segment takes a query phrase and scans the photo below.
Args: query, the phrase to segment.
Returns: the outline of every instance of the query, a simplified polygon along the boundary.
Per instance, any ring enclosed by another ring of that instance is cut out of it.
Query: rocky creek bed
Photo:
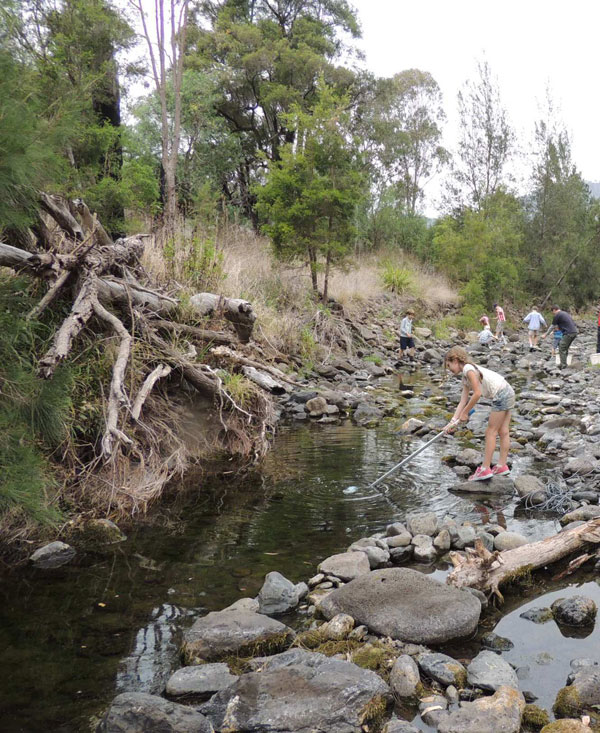
[[[459,382],[442,375],[441,358],[450,342],[437,342],[422,330],[419,372],[401,368],[402,384],[396,380],[391,347],[372,346],[362,359],[333,361],[279,398],[280,415],[292,422],[312,423],[288,434],[319,436],[305,450],[314,457],[326,450],[328,430],[337,435],[347,417],[371,430],[362,431],[361,450],[346,453],[347,465],[334,465],[338,495],[354,483],[360,490],[345,497],[348,543],[337,528],[317,563],[300,543],[282,553],[294,532],[290,526],[274,540],[271,567],[255,595],[243,597],[219,611],[214,602],[199,612],[196,599],[186,599],[177,612],[184,628],[179,669],[172,656],[162,661],[172,675],[155,676],[149,685],[134,672],[99,722],[98,731],[170,730],[175,731],[446,731],[590,730],[600,698],[600,654],[594,626],[598,593],[595,543],[589,542],[576,555],[587,554],[578,570],[562,563],[530,578],[515,578],[499,608],[483,593],[446,584],[450,551],[467,553],[477,544],[492,552],[505,552],[577,527],[600,516],[597,436],[600,432],[600,373],[582,363],[563,374],[540,352],[529,353],[519,342],[478,355],[479,361],[506,374],[520,393],[512,435],[513,476],[474,486],[463,481],[480,459],[482,429],[488,411],[480,407],[464,432],[446,441],[403,476],[394,477],[378,492],[363,487],[447,422],[448,408],[458,400]],[[315,482],[293,475],[284,480],[306,482],[296,498],[311,505]],[[592,348],[592,331],[574,342],[582,357]],[[289,467],[275,450],[269,470],[285,474]],[[59,547],[57,565],[73,561],[67,548]],[[277,553],[297,556],[297,565],[277,562]],[[379,446],[380,424],[394,433]],[[380,342],[376,334],[362,333],[365,344]],[[327,531],[327,508],[316,504]],[[375,503],[380,508],[373,522],[368,515]],[[540,511],[545,503],[555,512]]]

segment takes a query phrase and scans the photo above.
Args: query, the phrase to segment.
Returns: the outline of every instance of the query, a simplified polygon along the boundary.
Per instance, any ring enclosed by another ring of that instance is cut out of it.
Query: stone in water
[[[349,486],[343,490],[343,493],[346,494],[352,494],[358,491],[358,486]]]

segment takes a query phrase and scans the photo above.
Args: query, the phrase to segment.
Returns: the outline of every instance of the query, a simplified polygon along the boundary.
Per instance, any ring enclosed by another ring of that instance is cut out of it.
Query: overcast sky
[[[466,79],[475,77],[477,61],[485,59],[498,81],[503,102],[513,126],[526,150],[531,143],[534,124],[549,88],[571,138],[574,161],[586,180],[600,181],[600,97],[598,93],[600,4],[597,0],[573,0],[561,4],[530,0],[492,2],[479,0],[350,0],[358,12],[363,38],[358,44],[366,55],[365,66],[379,76],[389,76],[409,68],[418,68],[431,73],[440,86],[444,97],[444,107],[449,118],[445,135],[445,144],[452,148],[457,136],[456,94]],[[432,202],[428,202],[426,213],[433,214]]]

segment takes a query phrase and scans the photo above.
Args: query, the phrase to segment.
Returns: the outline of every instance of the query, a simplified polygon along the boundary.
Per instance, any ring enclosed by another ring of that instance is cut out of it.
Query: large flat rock
[[[201,707],[202,712],[210,719],[217,730],[280,733],[313,733],[317,731],[332,733],[359,733],[362,729],[366,706],[376,697],[390,698],[390,689],[376,673],[358,667],[352,663],[297,649],[263,659],[258,670],[243,675],[230,687],[217,693],[212,699]]]
[[[96,733],[145,733],[151,731],[163,733],[214,733],[213,726],[206,717],[192,708],[168,701],[160,697],[143,693],[124,693],[116,697],[96,729]]]
[[[510,477],[504,476],[495,476],[487,480],[471,481],[462,481],[449,488],[452,492],[483,494],[502,494],[513,493],[514,487],[514,482]]]
[[[373,632],[396,639],[415,643],[434,644],[470,635],[476,629],[481,610],[480,601],[467,591],[443,584],[417,571],[404,568],[390,568],[373,571],[367,575],[359,577],[342,587],[335,590],[318,603],[319,609],[328,620],[339,613],[345,613],[353,617],[357,624],[364,624]]]
[[[222,659],[230,654],[245,654],[252,655],[277,651],[287,647],[295,636],[295,632],[287,626],[274,619],[261,614],[243,610],[225,610],[210,613],[196,621],[190,629],[185,632],[182,650],[184,661],[190,665]]]

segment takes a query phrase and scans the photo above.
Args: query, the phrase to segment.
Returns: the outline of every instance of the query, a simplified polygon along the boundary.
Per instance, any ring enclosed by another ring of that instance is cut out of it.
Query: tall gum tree
[[[507,165],[514,151],[515,136],[502,103],[497,82],[493,78],[488,62],[480,62],[477,68],[478,77],[474,80],[468,80],[458,94],[458,109],[460,125],[460,135],[453,167],[453,182],[450,186],[450,203],[457,207],[472,206],[477,210],[484,210],[485,202],[502,186],[508,184]]]
[[[214,72],[218,77],[222,94],[216,105],[217,112],[226,122],[230,132],[239,138],[242,157],[234,176],[223,180],[223,192],[231,202],[238,205],[256,226],[258,221],[254,207],[255,201],[254,184],[261,179],[267,162],[280,160],[282,146],[294,141],[295,129],[289,126],[287,113],[295,106],[307,111],[316,100],[317,80],[321,74],[342,93],[352,87],[356,78],[351,71],[335,64],[344,48],[341,37],[344,33],[356,38],[359,34],[358,24],[349,4],[344,0],[222,0],[203,3],[190,32],[190,52],[185,62],[191,67]]]

